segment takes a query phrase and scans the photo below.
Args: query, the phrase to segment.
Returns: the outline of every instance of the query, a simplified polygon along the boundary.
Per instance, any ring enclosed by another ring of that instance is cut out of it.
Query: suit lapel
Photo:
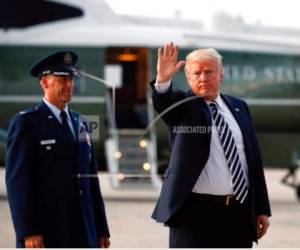
[[[205,118],[207,126],[210,127],[212,126],[212,118],[211,113],[208,106],[204,100],[202,98],[201,100],[201,108],[203,111]]]
[[[200,110],[204,116],[204,120],[203,122],[207,127],[211,127],[212,125],[212,119],[210,111],[206,103],[203,98],[199,97],[199,98],[193,100],[196,105],[195,110],[199,110],[199,106],[200,108]],[[195,94],[191,91],[193,90],[189,90],[187,93],[187,97],[195,96]]]
[[[246,155],[248,170],[249,168],[249,180],[251,180],[252,169],[252,166],[251,161],[253,158],[250,153],[251,151],[251,136],[249,132],[248,128],[250,129],[252,125],[250,121],[249,120],[248,115],[241,111],[244,109],[236,102],[232,101],[232,99],[231,98],[227,96],[221,95],[222,99],[223,99],[233,115],[237,122],[239,126],[242,133],[245,150],[244,150]],[[250,182],[250,188],[251,186],[251,181]]]
[[[78,114],[74,113],[73,111],[69,109],[68,111],[71,119],[72,124],[74,129],[76,141],[78,144],[79,130],[79,124],[80,122]]]
[[[232,114],[237,122],[240,128],[244,138],[246,141],[247,135],[247,128],[249,125],[245,119],[245,117],[242,111],[243,110],[239,103],[235,102],[230,98],[228,96],[222,95],[221,96],[221,97],[225,102],[227,106],[230,110]]]

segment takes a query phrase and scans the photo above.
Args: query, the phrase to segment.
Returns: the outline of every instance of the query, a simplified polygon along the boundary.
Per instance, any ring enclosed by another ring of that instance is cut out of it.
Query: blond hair
[[[221,69],[223,68],[222,63],[222,58],[223,58],[219,53],[218,51],[212,48],[208,48],[206,49],[201,49],[195,50],[190,53],[186,56],[185,72],[186,74],[188,73],[189,65],[193,62],[197,62],[201,61],[210,60],[214,59],[217,60]]]

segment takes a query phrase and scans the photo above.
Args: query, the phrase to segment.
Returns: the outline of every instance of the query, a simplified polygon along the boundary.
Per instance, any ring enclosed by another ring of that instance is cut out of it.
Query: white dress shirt
[[[233,194],[233,185],[231,180],[231,176],[217,130],[214,123],[212,118],[212,132],[210,148],[210,154],[205,166],[191,192],[206,194],[220,195],[224,195]],[[237,149],[246,178],[248,187],[249,186],[248,175],[248,171],[242,133],[239,126],[231,112],[225,103],[219,95],[216,99],[219,109],[219,111],[224,118],[228,124],[232,132],[235,142]],[[156,82],[154,86],[158,93],[165,93],[171,85],[171,80],[164,83],[160,83]],[[211,102],[206,101],[207,105]]]
[[[42,99],[49,108],[58,121],[62,124],[61,111],[59,108],[49,102],[44,98]],[[76,138],[75,134],[75,130],[72,123],[68,110],[68,106],[66,104],[64,110],[66,112],[67,116],[67,121],[72,133],[74,137],[75,138]]]

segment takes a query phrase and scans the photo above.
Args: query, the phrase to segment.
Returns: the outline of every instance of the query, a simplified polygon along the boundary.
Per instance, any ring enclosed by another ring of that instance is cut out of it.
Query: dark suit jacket
[[[160,196],[152,216],[156,221],[168,224],[168,221],[175,212],[180,208],[191,192],[209,157],[210,151],[211,130],[201,133],[175,133],[180,130],[180,126],[192,126],[206,128],[212,127],[212,120],[210,111],[205,101],[200,97],[184,103],[176,107],[167,113],[162,117],[169,129],[171,149],[171,153],[169,165],[165,173],[165,177]],[[250,190],[249,190],[251,218],[255,235],[257,215],[271,215],[269,202],[263,169],[262,161],[258,144],[248,108],[245,102],[236,98],[225,95],[220,95],[229,108],[238,123],[243,135],[245,150],[249,172]],[[152,96],[155,109],[160,113],[175,103],[195,95],[191,90],[187,92],[179,91],[173,91],[172,86],[165,94],[160,94],[155,91],[154,81],[150,83],[153,89]]]
[[[88,139],[88,131],[87,120],[69,109],[69,113],[76,132],[77,142],[70,144],[66,139],[61,125],[43,101],[38,107],[27,110],[15,116],[11,122],[8,133],[6,167],[6,181],[9,203],[17,239],[17,246],[23,247],[25,237],[35,235],[43,235],[45,247],[76,247],[76,242],[87,242],[86,247],[99,247],[99,237],[109,235],[103,200],[101,195],[97,173],[96,159],[92,145]],[[90,174],[95,175],[89,178],[78,176]]]

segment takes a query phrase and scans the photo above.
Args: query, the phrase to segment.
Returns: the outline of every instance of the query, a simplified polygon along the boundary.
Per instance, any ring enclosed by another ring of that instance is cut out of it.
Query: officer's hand
[[[110,242],[109,238],[105,237],[100,237],[100,247],[103,248],[109,248],[110,244]]]
[[[25,248],[44,248],[44,246],[43,237],[40,235],[36,235],[34,236],[26,237],[25,240]]]
[[[172,42],[167,44],[166,44],[163,49],[161,48],[158,49],[157,73],[157,79],[158,83],[161,83],[169,81],[180,69],[185,63],[185,61],[183,61],[177,62],[178,55],[179,51],[179,47],[178,46],[174,46]]]
[[[260,215],[258,216],[257,217],[257,236],[259,240],[267,231],[270,224],[268,216],[264,215]]]

